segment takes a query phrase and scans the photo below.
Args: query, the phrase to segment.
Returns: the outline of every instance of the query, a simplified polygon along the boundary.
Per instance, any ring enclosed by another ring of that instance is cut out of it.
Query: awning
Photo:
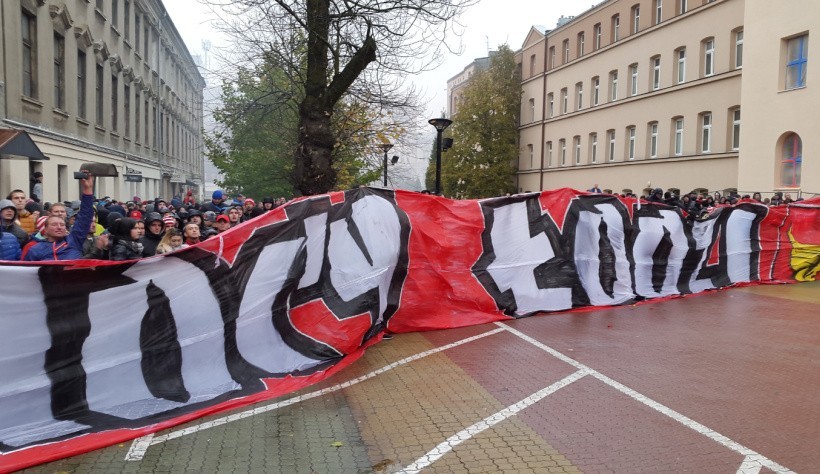
[[[26,132],[20,130],[6,129],[0,129],[0,158],[11,158],[4,155],[13,155],[26,157],[31,160],[50,160],[41,151]]]

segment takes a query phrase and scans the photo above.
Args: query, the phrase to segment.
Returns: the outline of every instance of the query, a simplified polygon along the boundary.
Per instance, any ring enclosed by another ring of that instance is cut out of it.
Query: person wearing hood
[[[224,210],[224,196],[222,190],[215,190],[212,194],[212,198],[210,202],[203,204],[202,209],[205,211],[211,211],[218,215]]]
[[[113,261],[119,261],[132,260],[142,258],[144,249],[140,241],[145,232],[144,222],[129,217],[125,217],[114,223],[110,230],[113,240],[110,252],[110,259]]]
[[[30,235],[19,225],[15,223],[17,216],[17,207],[11,200],[5,199],[0,201],[0,230],[5,234],[7,233],[12,236],[17,240],[19,248],[22,249],[30,239]]]
[[[163,236],[164,225],[163,223],[162,216],[156,212],[151,212],[146,215],[145,222],[145,233],[141,241],[143,245],[143,257],[148,257],[156,255],[157,247]]]
[[[94,201],[93,193],[95,177],[86,170],[81,170],[87,173],[87,178],[78,180],[81,187],[81,205],[74,228],[68,233],[65,221],[58,217],[51,216],[46,220],[46,224],[42,234],[46,240],[38,243],[31,247],[25,257],[25,261],[67,260],[78,259],[82,257],[84,244],[93,219],[94,211],[93,207]]]
[[[21,255],[21,250],[22,246],[17,235],[12,231],[15,227],[25,235],[25,231],[14,223],[16,217],[17,209],[12,200],[2,200],[0,203],[0,260],[19,260]]]

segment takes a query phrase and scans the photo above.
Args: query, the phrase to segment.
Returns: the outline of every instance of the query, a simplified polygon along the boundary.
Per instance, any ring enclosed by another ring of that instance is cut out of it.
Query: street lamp
[[[384,152],[383,164],[384,168],[384,174],[383,183],[384,187],[387,187],[388,163],[388,157],[387,152],[394,146],[389,143],[385,143],[380,145]]]
[[[448,126],[452,124],[452,120],[449,119],[443,118],[437,118],[431,119],[427,122],[437,129],[436,152],[436,168],[435,191],[435,195],[440,195],[441,187],[441,165],[442,143],[442,133]]]

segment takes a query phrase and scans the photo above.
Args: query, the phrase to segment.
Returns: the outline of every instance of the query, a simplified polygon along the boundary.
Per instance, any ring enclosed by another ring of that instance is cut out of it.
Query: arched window
[[[790,133],[785,137],[781,148],[780,165],[780,185],[784,187],[799,187],[801,179],[802,151],[802,141],[797,133]]]

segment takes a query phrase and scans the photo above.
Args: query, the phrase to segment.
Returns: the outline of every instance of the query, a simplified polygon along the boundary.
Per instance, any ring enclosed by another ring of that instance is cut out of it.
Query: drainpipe
[[[548,35],[549,31],[545,29],[544,38],[544,49],[543,68],[542,72],[543,76],[542,107],[541,130],[541,140],[540,147],[541,151],[540,155],[539,184],[539,191],[544,191],[544,173],[545,145],[546,110],[547,98],[547,76],[548,54]]]

